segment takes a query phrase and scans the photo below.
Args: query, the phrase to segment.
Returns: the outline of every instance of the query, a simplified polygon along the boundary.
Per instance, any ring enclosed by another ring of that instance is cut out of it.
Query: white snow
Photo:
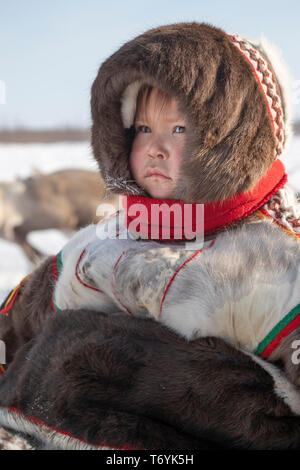
[[[93,170],[97,170],[96,164],[93,160],[90,146],[88,142],[82,143],[36,144],[8,144],[0,144],[0,181],[11,181],[18,177],[26,177],[31,174],[33,169],[47,173],[65,168],[81,168]],[[16,286],[21,279],[33,269],[19,247],[0,239],[0,303],[11,288]],[[67,240],[66,236],[56,229],[31,233],[28,238],[38,248],[48,254],[56,254]],[[281,159],[285,164],[289,178],[289,182],[300,192],[300,137],[294,137],[286,156]]]
[[[81,168],[85,169],[96,170],[97,166],[93,159],[91,150],[88,142],[82,142],[78,143],[37,144],[0,144],[0,181],[11,181],[18,177],[22,178],[30,175],[34,169],[47,173],[66,168]]]

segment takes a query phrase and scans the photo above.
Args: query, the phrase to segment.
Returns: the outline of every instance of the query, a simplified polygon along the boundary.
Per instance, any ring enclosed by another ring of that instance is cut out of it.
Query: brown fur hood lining
[[[133,133],[132,122],[137,91],[143,82],[153,85],[176,97],[187,122],[187,136],[180,177],[174,195],[176,199],[192,202],[210,202],[227,198],[239,193],[250,190],[271,165],[274,160],[275,140],[265,98],[251,67],[234,44],[230,36],[223,31],[210,25],[192,22],[169,25],[150,30],[125,44],[102,64],[92,87],[91,100],[92,120],[92,147],[101,172],[108,189],[116,193],[147,195],[133,180],[129,167],[129,156]],[[282,95],[278,76],[276,82],[277,93]],[[282,96],[286,112],[286,99]]]

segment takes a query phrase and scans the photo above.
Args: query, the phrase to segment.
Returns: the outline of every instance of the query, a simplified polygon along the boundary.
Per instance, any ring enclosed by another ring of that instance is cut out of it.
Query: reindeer
[[[0,237],[8,241],[16,243],[21,246],[29,260],[35,263],[45,256],[37,249],[31,245],[27,239],[29,232],[39,230],[56,229],[61,230],[69,234],[99,219],[96,214],[96,209],[101,202],[110,203],[117,209],[118,197],[106,198],[104,184],[100,176],[95,172],[76,169],[67,169],[48,174],[36,173],[32,176],[12,182],[0,182]]]

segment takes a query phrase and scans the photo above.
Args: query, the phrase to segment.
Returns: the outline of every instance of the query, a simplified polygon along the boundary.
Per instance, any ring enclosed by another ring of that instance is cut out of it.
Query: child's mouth
[[[152,178],[165,179],[172,179],[170,178],[158,170],[154,169],[149,169],[146,173],[146,177]]]

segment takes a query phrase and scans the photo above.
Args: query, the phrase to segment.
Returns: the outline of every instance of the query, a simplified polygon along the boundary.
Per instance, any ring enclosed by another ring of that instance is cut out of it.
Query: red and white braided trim
[[[300,204],[289,200],[289,189],[285,187],[280,190],[265,204],[258,210],[265,215],[271,217],[279,226],[285,230],[291,235],[300,240]]]
[[[236,34],[234,35],[229,35],[233,41],[234,44],[245,58],[250,65],[265,97],[269,115],[271,120],[274,135],[276,139],[276,147],[274,155],[276,159],[281,154],[283,150],[285,139],[285,133],[283,117],[283,110],[281,98],[277,90],[275,79],[269,64],[259,51],[249,42],[241,38]]]

